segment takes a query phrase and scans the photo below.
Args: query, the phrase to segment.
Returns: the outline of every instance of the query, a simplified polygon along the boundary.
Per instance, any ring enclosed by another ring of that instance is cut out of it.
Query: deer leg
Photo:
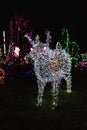
[[[44,87],[45,85],[42,81],[38,80],[38,92],[37,101],[37,105],[42,105],[42,100],[44,91]]]
[[[58,97],[59,85],[58,81],[53,81],[52,86],[52,109],[56,109],[54,108],[57,107],[58,103]]]
[[[72,85],[70,84],[72,84],[71,80],[71,76],[70,75],[66,77],[66,82],[67,92],[71,92]]]

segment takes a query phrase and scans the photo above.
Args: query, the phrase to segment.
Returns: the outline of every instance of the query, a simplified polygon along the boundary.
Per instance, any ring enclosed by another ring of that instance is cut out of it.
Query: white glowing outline
[[[62,51],[62,48],[58,49],[55,49],[53,50],[49,48],[49,41],[51,40],[51,36],[49,35],[48,35],[49,33],[48,31],[47,35],[46,43],[39,42],[36,46],[36,43],[34,46],[34,41],[30,39],[30,36],[29,39],[27,35],[27,38],[30,40],[33,47],[33,51],[32,49],[29,54],[25,56],[31,58],[34,62],[34,71],[37,78],[38,88],[37,105],[42,105],[42,100],[44,93],[44,88],[46,85],[46,83],[51,82],[52,84],[52,108],[55,109],[55,108],[58,104],[58,94],[61,81],[64,78],[66,80],[66,84],[67,92],[71,92],[71,86],[72,88],[71,82],[72,84],[71,80],[72,76],[71,75],[72,61],[71,63],[70,55],[67,53],[66,52],[64,48]],[[61,68],[57,70],[59,71],[57,71],[54,69],[50,67],[49,62],[49,61],[53,59],[58,59],[60,62],[61,63],[57,66]],[[40,50],[40,47],[41,48],[41,51],[43,47],[43,51],[39,52],[38,49]]]

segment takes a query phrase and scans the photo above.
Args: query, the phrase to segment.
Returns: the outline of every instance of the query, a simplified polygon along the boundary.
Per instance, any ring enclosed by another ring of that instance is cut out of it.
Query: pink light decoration
[[[19,58],[20,52],[20,48],[16,46],[15,47],[14,53],[16,57],[17,55]]]
[[[83,70],[87,70],[87,62],[85,61],[86,62],[81,61],[83,62],[79,62],[78,67],[79,69]]]
[[[9,30],[8,30],[8,33],[9,33],[9,39],[11,39],[12,40],[12,42],[15,42],[16,44],[18,44],[18,45],[21,44],[21,40],[20,40],[24,35],[27,31],[29,20],[24,19],[22,16],[16,16],[14,18],[9,21]],[[19,37],[19,36],[21,36]],[[21,38],[20,38],[21,37]]]

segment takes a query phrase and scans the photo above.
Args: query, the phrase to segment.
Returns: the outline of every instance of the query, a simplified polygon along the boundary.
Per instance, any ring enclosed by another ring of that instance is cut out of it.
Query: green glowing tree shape
[[[80,48],[78,44],[76,42],[72,41],[72,43],[69,39],[69,36],[68,29],[64,28],[61,29],[61,33],[62,37],[61,35],[61,41],[60,41],[62,48],[66,50],[66,52],[70,54],[71,59],[73,62],[75,66],[77,66],[79,58],[79,52]]]

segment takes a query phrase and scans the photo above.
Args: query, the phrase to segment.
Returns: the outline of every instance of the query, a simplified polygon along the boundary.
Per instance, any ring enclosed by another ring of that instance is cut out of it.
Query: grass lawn
[[[41,107],[36,106],[37,100],[37,87],[36,78],[32,76],[30,76],[24,79],[8,80],[6,80],[4,84],[0,84],[0,130],[4,129],[7,130],[22,130],[20,129],[29,130],[77,130],[87,130],[87,71],[82,71],[75,70],[72,74],[72,90],[71,94],[66,92],[66,88],[62,83],[59,93],[59,102],[58,107],[54,110],[51,109],[51,98],[52,100],[51,91],[51,86],[49,85],[46,86],[44,95],[43,99],[43,103]]]

